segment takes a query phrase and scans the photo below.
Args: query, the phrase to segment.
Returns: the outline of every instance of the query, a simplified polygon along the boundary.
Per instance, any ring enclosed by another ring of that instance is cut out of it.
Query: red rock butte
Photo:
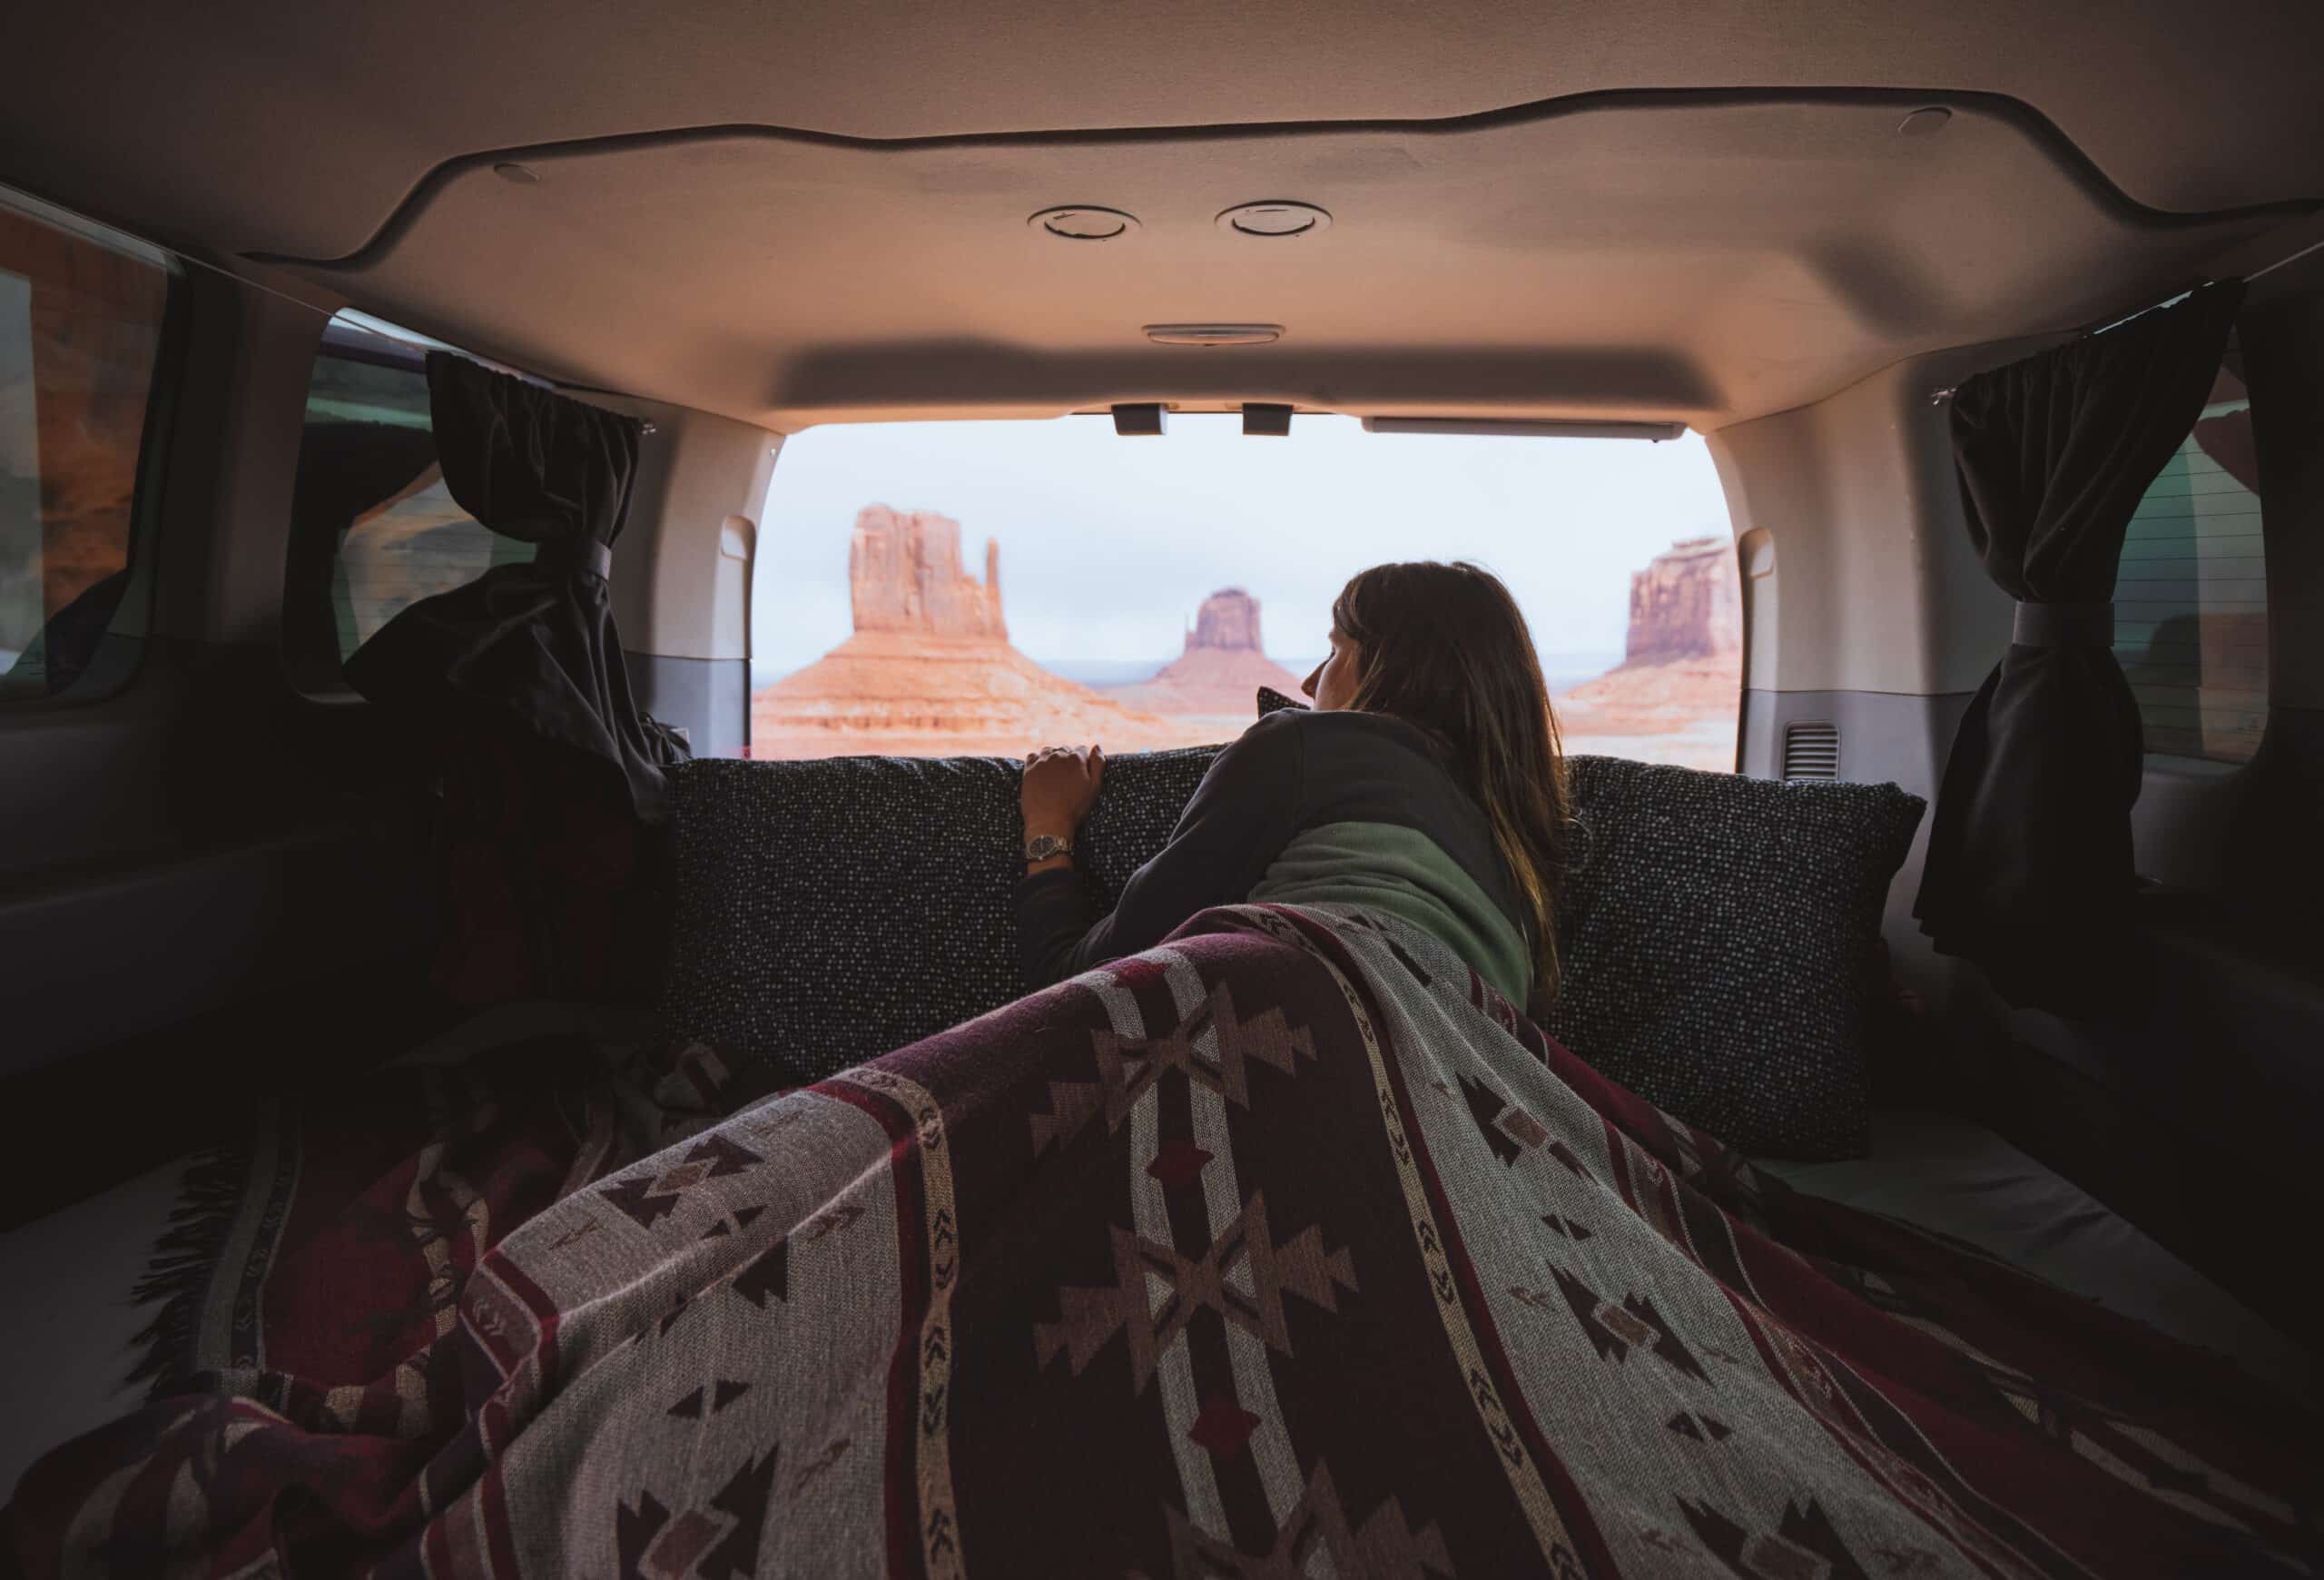
[[[1705,537],[1680,541],[1632,576],[1625,666],[1739,655],[1742,647],[1739,590],[1731,538]]]
[[[1261,642],[1259,601],[1242,588],[1229,588],[1212,594],[1199,606],[1194,624],[1185,636],[1182,655],[1146,682],[1110,689],[1108,695],[1126,704],[1171,716],[1196,716],[1234,722],[1237,728],[1254,716],[1257,686],[1266,686],[1296,696],[1301,679],[1265,657]]]
[[[1185,727],[1049,674],[1009,644],[1000,593],[998,544],[987,542],[983,582],[966,573],[960,561],[960,523],[940,514],[872,505],[858,513],[849,553],[853,635],[814,663],[753,695],[752,755],[782,758],[853,755],[1020,755],[1042,745],[1098,743],[1118,751],[1185,743]]]
[[[1731,769],[1740,682],[1741,620],[1739,582],[1731,538],[1706,537],[1680,541],[1633,575],[1624,660],[1620,667],[1561,696],[1555,706],[1568,749],[1624,753],[1623,737],[1664,737],[1658,759],[1702,767]]]
[[[1002,609],[997,541],[986,540],[984,582],[967,574],[960,562],[960,531],[959,522],[931,511],[898,512],[880,504],[860,510],[850,548],[850,587],[854,632],[897,632],[931,641],[1006,644],[1007,629]]]

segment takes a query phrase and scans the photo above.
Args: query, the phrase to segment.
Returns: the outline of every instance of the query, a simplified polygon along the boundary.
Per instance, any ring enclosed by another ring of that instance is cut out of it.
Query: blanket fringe
[[[141,1354],[125,1382],[149,1382],[148,1400],[156,1400],[187,1390],[196,1372],[193,1350],[204,1302],[251,1180],[257,1150],[255,1135],[219,1144],[194,1154],[180,1184],[176,1203],[130,1297],[133,1306],[159,1305],[159,1309],[132,1341]]]

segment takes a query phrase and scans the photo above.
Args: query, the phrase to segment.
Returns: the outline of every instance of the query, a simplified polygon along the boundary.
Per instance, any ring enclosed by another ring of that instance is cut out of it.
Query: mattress
[[[58,1445],[129,1412],[143,1402],[145,1387],[124,1380],[142,1356],[133,1339],[159,1308],[133,1306],[129,1299],[170,1220],[187,1160],[180,1159],[0,1237],[0,1348],[8,1361],[0,1373],[0,1506],[11,1502],[17,1479],[34,1459]],[[458,1063],[481,1050],[526,1037],[605,1031],[606,1012],[585,1006],[527,1002],[483,1011],[399,1057],[399,1063]]]
[[[49,1449],[134,1408],[143,1400],[143,1387],[124,1380],[140,1357],[133,1340],[154,1310],[132,1305],[130,1296],[170,1218],[185,1163],[180,1160],[0,1236],[0,1354],[9,1358],[0,1379],[0,1503],[11,1502],[16,1481],[32,1462]]]
[[[2317,1358],[2101,1202],[1981,1125],[1956,1117],[1929,1112],[1884,1112],[1873,1116],[1870,1152],[1863,1159],[1822,1164],[1755,1159],[1756,1165],[1805,1192],[1911,1221],[1972,1243],[2096,1303],[2232,1360],[2247,1372],[2314,1405],[2319,1397]]]

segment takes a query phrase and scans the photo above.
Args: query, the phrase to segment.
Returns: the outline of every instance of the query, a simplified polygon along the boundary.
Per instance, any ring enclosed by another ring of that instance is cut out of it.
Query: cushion
[[[762,1065],[747,1086],[807,1084],[1000,1006],[1019,995],[1011,893],[1022,868],[1018,762],[1000,758],[907,759],[854,757],[795,763],[700,759],[667,769],[675,896],[659,1016],[665,1032]],[[1206,746],[1108,757],[1100,796],[1076,843],[1096,916],[1111,909],[1131,874],[1160,848],[1220,747]]]
[[[1582,829],[1561,910],[1565,987],[1545,1027],[1581,1057],[1658,1105],[1747,1151],[1817,1160],[1860,1155],[1867,1131],[1868,1040],[1886,992],[1878,933],[1886,894],[1925,805],[1895,785],[1771,781],[1577,754],[1569,761]]]
[[[1579,755],[1570,759],[1583,829],[1564,901],[1565,989],[1547,1027],[1577,1053],[1661,1107],[1748,1151],[1812,1160],[1856,1155],[1866,1132],[1868,1032],[1882,999],[1877,936],[1884,898],[1924,805],[1894,785],[1771,782]],[[755,1065],[744,1090],[808,1083],[999,1007],[1019,995],[1011,894],[1019,872],[1019,763],[1007,759],[843,758],[804,762],[694,761],[668,769],[675,897],[660,1012],[665,1031]],[[1132,873],[1160,848],[1218,749],[1201,747],[1109,757],[1103,790],[1077,843],[1094,917],[1111,908]]]

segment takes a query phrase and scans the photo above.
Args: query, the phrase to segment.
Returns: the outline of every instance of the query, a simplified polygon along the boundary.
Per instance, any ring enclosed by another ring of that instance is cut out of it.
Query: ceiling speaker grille
[[[1839,771],[1839,733],[1836,726],[1826,723],[1795,723],[1786,726],[1781,776],[1786,779],[1837,780]]]

